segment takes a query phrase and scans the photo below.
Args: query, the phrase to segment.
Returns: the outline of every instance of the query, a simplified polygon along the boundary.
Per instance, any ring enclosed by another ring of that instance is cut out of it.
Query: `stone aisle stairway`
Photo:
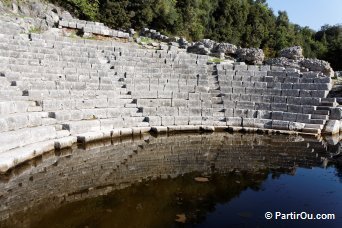
[[[218,72],[217,65],[215,64],[210,64],[209,66],[208,64],[209,87],[209,91],[211,95],[212,104],[213,112],[213,119],[215,124],[216,122],[216,125],[226,125],[225,111],[226,111],[223,98],[224,98],[225,94],[221,92],[221,90],[218,78]]]
[[[120,104],[122,104],[124,108],[135,108],[136,110],[134,115],[137,119],[138,123],[135,123],[136,127],[148,127],[149,123],[147,122],[148,118],[142,116],[142,107],[138,107],[137,100],[132,97],[132,91],[128,89],[127,82],[127,73],[128,72],[116,69],[117,63],[119,63],[122,56],[122,52],[121,54],[120,48],[114,48],[114,52],[112,51],[102,51],[98,53],[98,57],[103,64],[108,70],[112,78],[114,86],[116,84],[119,91],[119,96]]]
[[[320,133],[329,119],[330,111],[330,109],[337,106],[338,104],[335,98],[321,98],[321,99],[320,103],[316,106],[313,108],[316,109],[312,111],[310,115],[309,121],[310,122],[305,124],[305,128],[303,130],[304,132],[313,133]]]

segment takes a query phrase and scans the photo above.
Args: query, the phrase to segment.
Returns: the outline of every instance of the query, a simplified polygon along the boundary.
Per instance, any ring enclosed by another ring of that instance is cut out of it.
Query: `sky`
[[[316,31],[320,30],[321,26],[327,24],[334,25],[338,24],[342,24],[342,0],[267,0],[268,6],[274,10],[272,11],[277,15],[278,10],[287,11],[290,21],[301,26],[308,26]]]

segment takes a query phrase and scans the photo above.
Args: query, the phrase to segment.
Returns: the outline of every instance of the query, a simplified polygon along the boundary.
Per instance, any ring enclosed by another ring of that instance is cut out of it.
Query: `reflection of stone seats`
[[[111,142],[103,142],[87,145],[85,149],[75,148],[71,150],[61,151],[59,156],[55,156],[54,153],[46,154],[39,160],[15,170],[4,181],[0,181],[0,190],[3,197],[0,198],[0,220],[4,220],[11,213],[23,212],[22,205],[26,205],[28,212],[34,206],[45,205],[46,210],[60,207],[61,201],[71,202],[102,195],[117,189],[121,189],[146,179],[174,177],[191,172],[209,173],[229,173],[233,171],[254,171],[282,168],[282,171],[299,167],[313,167],[321,165],[321,157],[325,155],[325,147],[315,139],[307,138],[304,142],[302,137],[255,135],[238,135],[216,134],[210,135],[190,135],[182,134],[169,137],[157,137],[133,138]],[[23,216],[10,216],[19,220],[27,218]]]

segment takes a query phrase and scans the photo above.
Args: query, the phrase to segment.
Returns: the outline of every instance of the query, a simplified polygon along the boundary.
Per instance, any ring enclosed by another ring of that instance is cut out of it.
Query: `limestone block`
[[[50,126],[42,126],[44,127],[27,128],[14,131],[12,131],[0,133],[0,152],[3,152],[17,147],[21,147],[25,145],[31,144],[33,143],[46,141],[52,139],[56,137],[56,132],[54,127]]]
[[[319,78],[315,78],[313,79],[314,83],[329,83],[329,85],[332,81],[332,78],[330,77],[321,77]]]
[[[279,130],[289,130],[289,121],[273,120],[272,123],[272,129]]]
[[[234,70],[237,71],[247,71],[248,69],[247,65],[234,65]]]
[[[176,99],[180,99],[187,100],[189,97],[189,93],[185,92],[181,92],[177,93],[173,93],[173,97],[171,98]]]
[[[155,107],[143,107],[142,110],[143,110],[143,114],[149,116],[156,116],[157,114],[157,108]]]
[[[241,127],[242,125],[242,118],[240,117],[229,117],[227,118],[226,119],[227,125],[230,126],[237,126]]]
[[[267,88],[270,89],[276,89],[280,90],[281,88],[281,84],[283,83],[275,82],[267,82]]]
[[[258,110],[257,114],[257,118],[260,119],[272,119],[272,112],[270,111],[262,110]]]
[[[269,110],[267,111],[271,110],[271,104],[269,103],[255,103],[255,109],[258,110]]]
[[[175,125],[188,125],[189,123],[189,116],[175,116]]]
[[[200,116],[190,116],[189,119],[189,125],[202,125],[202,117]]]
[[[313,97],[324,98],[328,96],[329,92],[330,91],[322,90],[311,90],[311,96]]]
[[[190,108],[189,111],[189,115],[192,116],[201,116],[201,112],[202,114],[201,109],[202,108]]]
[[[234,109],[232,108],[225,108],[224,112],[224,116],[227,117],[234,117]]]
[[[299,97],[300,90],[298,89],[282,89],[281,95],[283,96],[294,97]]]
[[[213,125],[214,121],[214,117],[210,116],[202,116],[202,125],[207,125],[205,126],[209,125]]]
[[[175,124],[175,117],[173,116],[162,116],[161,120],[162,119],[161,125],[164,126],[171,126]]]
[[[295,113],[302,113],[302,106],[300,105],[288,105],[288,112]]]
[[[187,108],[179,107],[178,110],[178,115],[181,116],[189,116],[189,108]]]
[[[60,100],[43,100],[42,105],[43,111],[48,111],[61,110],[62,108],[62,104]]]
[[[289,125],[289,130],[292,131],[302,131],[304,129],[305,125],[304,123],[292,122],[290,122]]]
[[[253,88],[255,86],[255,82],[245,81],[243,81],[243,87],[249,88]]]
[[[55,149],[60,150],[62,149],[71,147],[73,144],[77,142],[77,137],[71,136],[67,136],[69,137],[65,137],[57,139],[54,141],[54,145]]]
[[[81,99],[80,101],[79,99],[75,101],[75,107],[78,109],[88,109],[95,108],[95,105],[94,100],[85,100]],[[54,110],[56,110],[55,108]]]
[[[255,108],[255,104],[254,102],[244,101],[237,101],[236,104],[236,108],[239,109],[253,109]]]
[[[251,110],[249,109],[247,113],[247,118],[257,118],[257,115],[258,111],[256,110]]]
[[[264,129],[268,129],[272,128],[272,121],[269,119],[255,119],[254,122],[254,126],[255,128]]]
[[[330,114],[329,118],[332,120],[341,120],[342,118],[342,109],[341,107],[337,107],[335,108],[330,108]]]
[[[159,106],[162,106],[171,107],[171,99],[158,99]]]
[[[147,118],[148,123],[149,121],[150,126],[160,126],[162,125],[161,118],[160,116],[150,116],[148,117]]]
[[[178,115],[178,108],[174,107],[159,107],[158,109],[157,107],[157,112],[159,116],[174,116]]]
[[[254,128],[255,126],[255,119],[253,118],[242,118],[242,127],[249,127]]]
[[[164,133],[168,131],[168,127],[161,126],[157,126],[155,127],[151,127],[151,131],[157,133]]]
[[[106,99],[97,99],[94,101],[95,107],[96,108],[103,108],[108,107],[108,100]]]
[[[254,103],[252,102],[251,101],[251,95],[249,94],[241,94],[240,97],[240,101],[245,102]]]
[[[258,103],[264,102],[263,101],[263,96],[261,95],[251,95],[251,101]]]
[[[318,106],[320,103],[320,98],[316,98],[302,97],[301,99],[300,97],[301,103],[301,105],[309,105]]]
[[[134,135],[133,134],[133,129],[131,128],[119,128],[120,134],[121,137],[130,136]]]
[[[243,82],[241,81],[232,81],[231,84],[233,88],[236,87],[243,87]]]
[[[301,102],[301,98],[297,97],[288,97],[287,99],[287,103],[293,105],[298,105],[298,106],[302,104]]]
[[[104,139],[106,135],[105,136],[104,132],[99,131],[97,132],[91,132],[85,133],[78,135],[77,136],[77,142],[80,143],[86,143],[99,140]]]
[[[200,93],[205,93],[209,92],[210,88],[210,87],[206,85],[209,83],[204,84],[203,81],[200,83],[203,83],[198,85],[200,86],[195,86],[195,92]]]
[[[273,111],[272,114],[272,119],[275,120],[283,120],[283,118],[284,112],[280,111]]]
[[[135,127],[139,126],[139,124],[145,121],[145,117],[130,117],[126,116],[128,117],[123,117],[123,124],[120,126],[131,128],[131,127]]]
[[[307,90],[300,90],[300,97],[311,97],[312,95],[311,96],[311,91]]]
[[[300,89],[300,86],[298,86],[299,82],[300,79],[297,77],[296,77],[289,76],[285,78],[284,83],[293,83],[293,89]]]
[[[63,129],[68,130],[70,131],[71,135],[75,135],[88,132],[96,131],[100,131],[100,126],[101,128],[100,121],[98,120],[85,120],[83,121],[78,121],[68,122],[64,124],[63,125]]]
[[[324,128],[324,131],[323,132],[327,134],[337,134],[339,133],[340,125],[340,121],[338,120],[329,120],[326,124]]]
[[[288,121],[290,121],[295,122],[297,119],[297,114],[295,113],[284,112],[283,115],[283,120]]]
[[[297,114],[297,118],[296,122],[303,123],[310,123],[310,121],[311,115],[309,114]]]
[[[241,88],[239,87],[233,87],[233,89],[232,93],[239,94],[245,94],[246,92],[246,88],[242,87]]]
[[[263,92],[264,95],[275,95],[280,96],[282,92],[282,90],[278,89],[273,89],[267,88],[269,89],[265,89]]]
[[[286,97],[280,96],[274,96],[274,101],[273,99],[274,103],[284,104],[288,102],[287,101]]]
[[[15,114],[17,115],[12,115],[4,118],[5,122],[6,122],[5,125],[6,125],[8,129],[6,130],[14,130],[27,127],[28,125],[28,117],[27,115],[23,115]]]
[[[287,104],[283,103],[272,103],[271,106],[271,110],[274,111],[285,111],[289,110],[287,108]]]
[[[247,118],[248,112],[248,110],[246,109],[234,109],[234,117],[238,117]]]
[[[105,109],[84,109],[82,110],[83,114],[83,119],[89,119],[87,120],[98,119],[103,119],[107,118],[107,110]]]

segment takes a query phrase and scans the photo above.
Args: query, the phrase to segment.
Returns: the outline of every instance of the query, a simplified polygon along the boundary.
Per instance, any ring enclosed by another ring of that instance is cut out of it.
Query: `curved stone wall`
[[[208,56],[190,54],[181,49],[172,51],[166,50],[142,49],[137,44],[39,35],[33,33],[29,38],[25,35],[12,35],[11,30],[7,28],[0,31],[0,172],[4,172],[16,165],[50,150],[69,147],[77,141],[84,142],[124,135],[140,134],[151,130],[159,131],[190,130],[209,130],[230,128],[287,130],[315,134],[319,134],[326,123],[331,117],[330,112],[337,104],[334,98],[325,98],[331,88],[331,79],[316,72],[299,73],[295,70],[269,66],[225,65],[208,64]]]

